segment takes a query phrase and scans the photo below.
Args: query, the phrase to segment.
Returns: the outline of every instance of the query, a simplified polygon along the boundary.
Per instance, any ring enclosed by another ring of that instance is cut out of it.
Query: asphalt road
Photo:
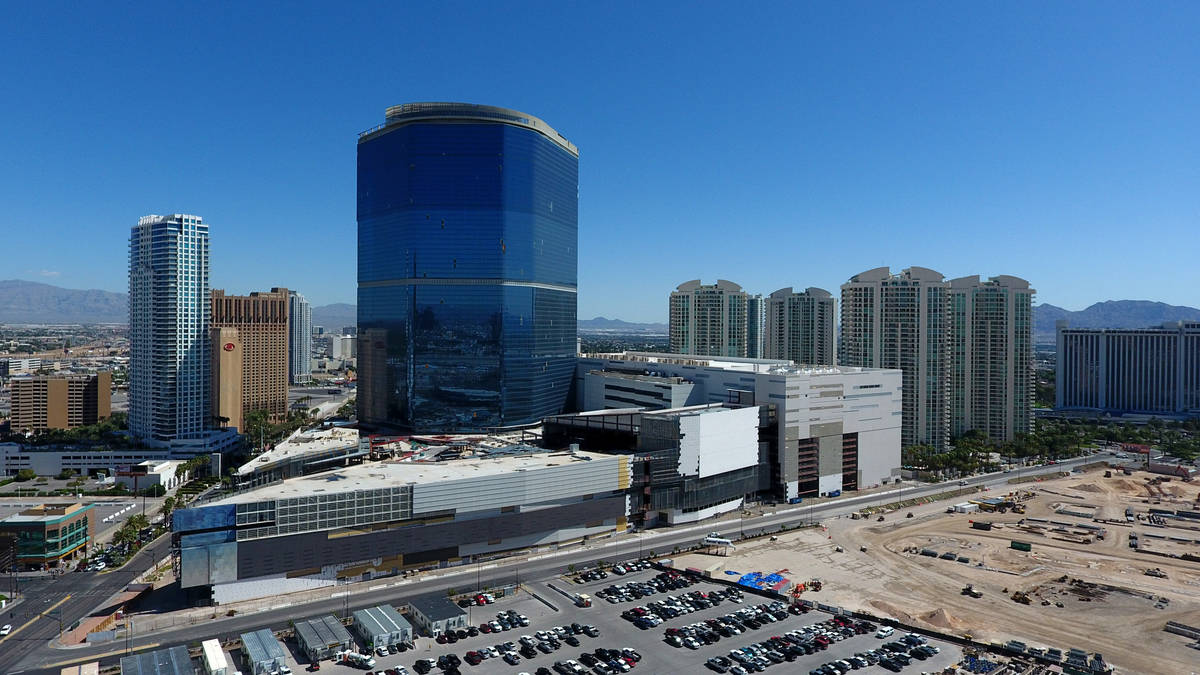
[[[336,614],[451,588],[468,591],[477,585],[494,586],[515,581],[531,584],[563,573],[570,564],[580,568],[600,560],[614,561],[633,558],[653,550],[660,556],[676,547],[693,546],[711,530],[720,529],[730,540],[777,531],[781,524],[793,525],[847,515],[865,506],[937,494],[959,487],[956,480],[938,484],[901,487],[888,491],[799,505],[782,505],[760,516],[649,531],[572,550],[426,573],[398,586],[371,591],[363,590],[379,582],[337,587],[337,596],[294,605],[281,609],[209,620],[200,628],[188,626],[137,636],[132,640],[132,651],[183,644],[209,638],[234,639],[243,632],[266,627],[281,631],[291,620],[330,613]],[[57,618],[53,614],[37,617],[32,625],[22,628],[14,621],[14,634],[0,646],[0,673],[59,673],[61,665],[99,658],[102,665],[114,664],[125,654],[123,641],[70,649],[52,649],[48,643],[58,629]],[[100,601],[120,589],[151,564],[144,551],[120,572],[97,577],[90,575],[65,587],[51,586],[44,597],[31,598],[26,616],[42,611],[69,593],[72,599],[62,606],[65,626],[89,613]],[[1110,453],[1099,453],[1047,466],[1022,469],[1019,475],[1028,476],[1068,470],[1080,464],[1111,459]],[[1000,487],[1019,474],[1015,471],[966,478],[968,485]],[[154,543],[165,552],[166,539]],[[729,527],[736,522],[739,531],[737,536]],[[537,591],[546,591],[543,583]]]
[[[18,671],[18,664],[29,658],[39,659],[44,662],[66,659],[71,652],[51,648],[49,642],[57,636],[61,628],[66,629],[102,605],[112,596],[123,589],[169,550],[169,536],[164,535],[142,549],[123,568],[104,574],[75,572],[23,582],[19,587],[25,598],[3,617],[3,622],[13,625],[13,632],[0,642],[0,673],[12,673]]]

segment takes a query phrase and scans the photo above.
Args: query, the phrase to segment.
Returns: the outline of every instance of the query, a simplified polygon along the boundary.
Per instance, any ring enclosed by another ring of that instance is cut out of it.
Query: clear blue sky
[[[1015,2],[659,3],[364,3],[11,3],[0,26],[0,239],[5,250],[0,277],[40,280],[74,288],[125,290],[128,228],[144,213],[188,212],[203,216],[212,228],[212,284],[236,293],[286,284],[320,304],[355,300],[355,134],[382,122],[385,107],[408,101],[466,101],[516,108],[546,120],[581,148],[579,315],[664,322],[669,291],[684,280],[727,278],[755,292],[817,285],[833,291],[851,275],[876,266],[925,266],[952,276],[1010,274],[1030,279],[1043,301],[1076,310],[1104,299],[1149,299],[1200,306],[1200,3]]]

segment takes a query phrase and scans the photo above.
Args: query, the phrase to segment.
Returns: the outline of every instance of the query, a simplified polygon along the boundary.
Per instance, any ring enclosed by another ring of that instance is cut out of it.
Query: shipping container
[[[992,522],[977,521],[971,522],[971,528],[979,530],[990,531],[992,528]]]
[[[1031,543],[1012,540],[1010,543],[1010,548],[1016,550],[1028,552],[1031,551]]]

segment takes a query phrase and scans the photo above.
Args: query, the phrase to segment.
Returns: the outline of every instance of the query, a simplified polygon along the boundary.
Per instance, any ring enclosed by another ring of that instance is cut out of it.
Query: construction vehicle
[[[1167,574],[1159,568],[1154,568],[1150,569],[1145,569],[1145,575],[1160,578],[1167,578]]]
[[[981,591],[974,589],[973,585],[969,584],[961,590],[962,595],[967,595],[974,598],[981,598],[983,594]]]
[[[1014,503],[1011,510],[1015,514],[1026,514],[1026,508],[1024,504],[1020,503]]]
[[[1022,591],[1018,590],[1012,594],[1011,598],[1012,600],[1021,604],[1029,605],[1031,604],[1031,600],[1028,594]]]

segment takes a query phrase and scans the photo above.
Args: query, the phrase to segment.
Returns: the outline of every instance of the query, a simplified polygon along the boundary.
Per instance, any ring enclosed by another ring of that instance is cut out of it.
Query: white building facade
[[[669,296],[669,342],[672,353],[708,356],[745,358],[748,352],[748,296],[741,286],[726,280],[719,280],[716,284],[704,285],[698,279],[683,283]]]
[[[210,366],[209,329],[211,316],[209,278],[209,228],[200,217],[183,214],[165,216],[153,215],[142,217],[131,232],[129,250],[129,428],[135,437],[148,441],[169,443],[178,439],[203,438],[210,425]]]
[[[1035,371],[1033,356],[1033,298],[1036,292],[1026,280],[1003,274],[983,281],[976,275],[950,280],[951,322],[950,403],[952,436],[957,437],[971,430],[981,431],[994,441],[1011,441],[1018,433],[1032,432]]]
[[[1153,415],[1165,417],[1193,417],[1200,414],[1200,322],[1174,322],[1156,328],[1134,329],[1071,329],[1064,320],[1057,325],[1056,408],[1064,410],[1086,410],[1117,415],[1128,414]]]
[[[841,287],[841,346],[838,362],[848,366],[900,369],[903,373],[903,412],[902,445],[907,446],[921,444],[944,450],[950,443],[950,288],[941,273],[925,268],[911,267],[893,275],[887,267],[880,267],[856,275]]]
[[[798,364],[815,365],[834,365],[836,361],[836,301],[827,290],[811,287],[800,293],[795,293],[790,287],[774,291],[767,299],[765,315],[766,326],[764,358],[788,360]]]
[[[289,291],[289,342],[288,346],[289,380],[291,384],[305,384],[311,382],[312,327],[311,322],[311,307],[305,296],[294,291]]]
[[[788,498],[825,494],[888,482],[898,475],[900,464],[902,377],[900,370],[837,366],[800,367],[783,360],[708,358],[685,355],[629,352],[585,355],[579,361],[576,384],[577,404],[582,411],[622,407],[607,399],[613,382],[653,389],[653,378],[680,378],[692,383],[686,405],[717,403],[767,408],[771,419],[766,427],[774,437],[756,439],[766,445],[759,449],[771,458],[759,470],[769,472],[766,488]],[[626,376],[632,373],[643,373],[632,381]]]

